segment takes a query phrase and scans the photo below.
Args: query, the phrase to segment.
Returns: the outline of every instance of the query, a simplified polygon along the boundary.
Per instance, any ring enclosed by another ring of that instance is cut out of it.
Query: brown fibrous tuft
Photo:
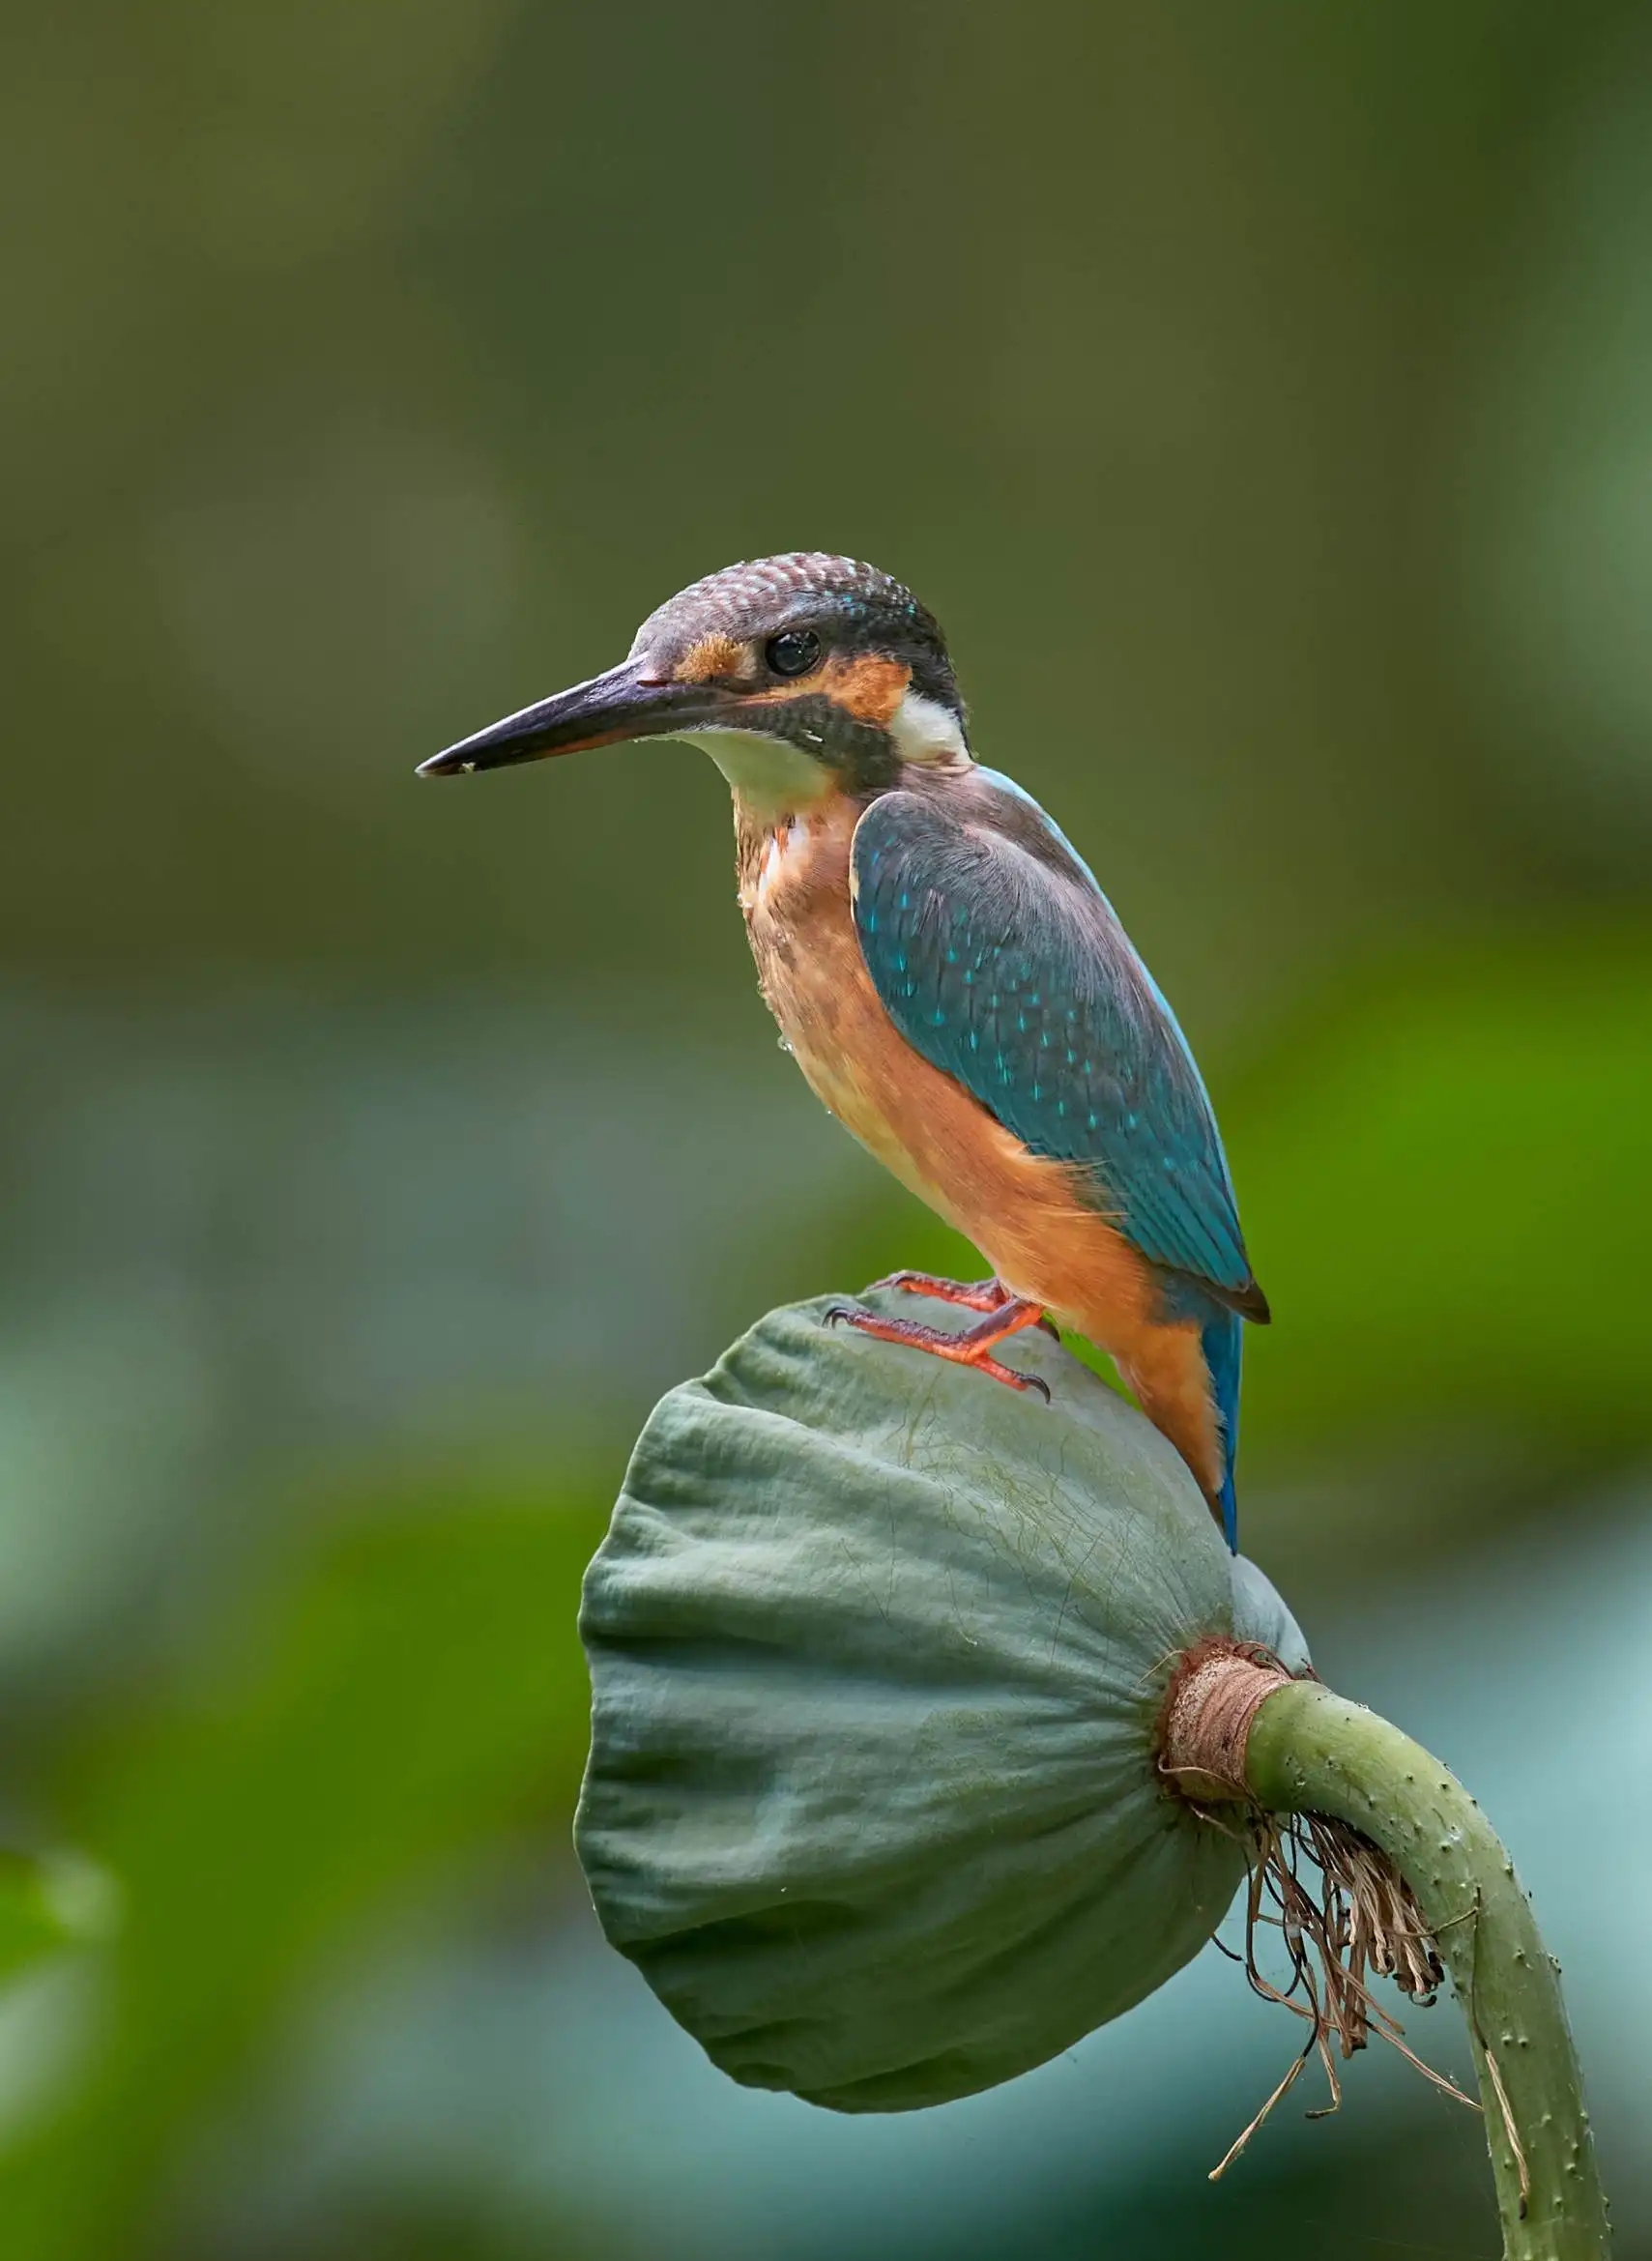
[[[1391,2044],[1433,2083],[1473,2110],[1479,2105],[1409,2049],[1401,2023],[1373,1997],[1370,1981],[1386,1977],[1421,2008],[1433,2005],[1444,1975],[1436,1947],[1410,1888],[1390,1857],[1361,1832],[1329,1815],[1268,1812],[1253,1799],[1245,1783],[1244,1758],[1251,1725],[1263,1699],[1290,1677],[1274,1654],[1257,1645],[1213,1638],[1177,1658],[1161,1710],[1157,1742],[1165,1785],[1204,1822],[1238,1840],[1248,1869],[1243,1953],[1222,1949],[1242,1965],[1253,1990],[1308,2022],[1308,2039],[1280,2082],[1212,2172],[1215,2180],[1233,2162],[1317,2053],[1326,2075],[1331,2101],[1309,2117],[1322,2117],[1342,2103],[1337,2059],[1348,2060],[1375,2036]],[[1261,1969],[1257,1949],[1263,1931],[1277,1932],[1284,1945],[1289,1983],[1277,1986]]]

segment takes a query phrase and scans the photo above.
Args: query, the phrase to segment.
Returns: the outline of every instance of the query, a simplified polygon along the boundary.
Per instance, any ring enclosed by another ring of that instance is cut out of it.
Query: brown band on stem
[[[1250,1729],[1262,1701],[1291,1678],[1270,1653],[1259,1647],[1214,1637],[1183,1654],[1172,1678],[1161,1716],[1158,1738],[1160,1769],[1183,1795],[1200,1804],[1250,1799],[1245,1764]]]

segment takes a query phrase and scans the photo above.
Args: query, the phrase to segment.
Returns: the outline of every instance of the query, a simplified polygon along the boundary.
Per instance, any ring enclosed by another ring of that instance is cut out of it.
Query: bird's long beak
[[[650,678],[641,662],[628,660],[616,668],[510,715],[442,751],[418,767],[420,776],[457,775],[707,725],[729,704],[728,693],[703,683],[681,683]]]

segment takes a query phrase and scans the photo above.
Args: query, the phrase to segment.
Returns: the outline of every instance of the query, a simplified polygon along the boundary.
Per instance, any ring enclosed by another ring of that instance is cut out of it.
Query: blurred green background
[[[1247,1545],[1295,1603],[1329,1678],[1389,1709],[1459,1765],[1505,1828],[1567,1969],[1627,2261],[1652,2254],[1652,1949],[1636,1928],[1652,1836],[1623,1788],[1652,1770],[1652,1397],[1645,1372],[1652,1241],[1652,25],[1629,0],[1115,5],[529,8],[517,0],[155,1],[11,13],[0,68],[5,332],[0,401],[8,806],[0,848],[0,2235],[9,2261],[520,2261],[523,2256],[1074,2256],[1495,2250],[1479,2131],[1412,2077],[1356,2065],[1341,2118],[1306,2128],[1293,2104],[1220,2187],[1203,2180],[1297,2044],[1211,1956],[1118,2027],[1000,2095],[911,2120],[852,2125],[722,2084],[595,1934],[567,1848],[585,1728],[576,1584],[647,1406],[770,1302],[960,1254],[822,1115],[773,1042],[733,908],[726,795],[708,764],[667,743],[437,791],[410,776],[425,752],[622,654],[637,619],[682,582],[738,557],[806,545],[865,554],[915,585],[948,625],[984,751],[1046,802],[1089,855],[1192,1034],[1220,1105],[1274,1328],[1251,1339],[1242,1493]],[[1463,2073],[1452,2010],[1412,2035]]]

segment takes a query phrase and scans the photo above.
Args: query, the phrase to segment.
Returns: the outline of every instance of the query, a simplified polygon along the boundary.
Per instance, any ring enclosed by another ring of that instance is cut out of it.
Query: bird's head
[[[454,775],[647,737],[685,738],[710,751],[742,800],[759,818],[793,811],[833,791],[875,792],[893,782],[908,761],[964,768],[969,762],[964,710],[940,628],[931,614],[903,586],[867,565],[829,555],[799,553],[735,565],[683,589],[644,622],[623,663],[468,737],[421,765],[421,775]]]

